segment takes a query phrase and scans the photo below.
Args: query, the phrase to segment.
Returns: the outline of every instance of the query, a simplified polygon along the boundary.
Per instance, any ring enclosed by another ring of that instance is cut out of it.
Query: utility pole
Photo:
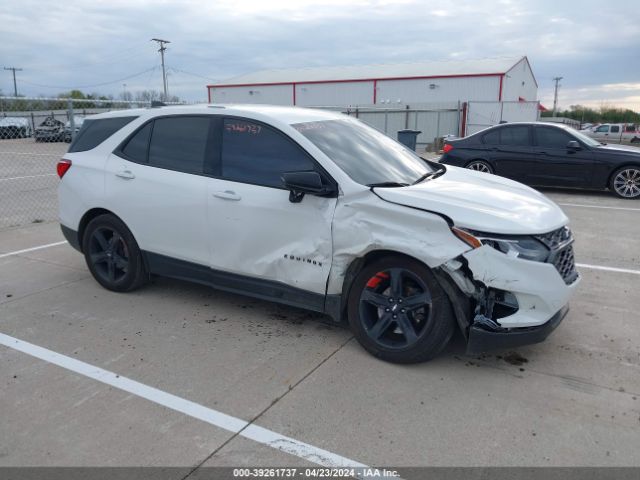
[[[558,90],[561,85],[559,85],[560,80],[564,79],[562,78],[564,77],[555,77],[552,79],[555,83],[554,97],[553,110],[553,116],[555,117],[556,113],[558,97]]]
[[[160,52],[161,56],[162,69],[163,85],[163,89],[164,93],[163,100],[167,100],[167,82],[165,70],[164,53],[166,49],[165,44],[171,43],[170,41],[154,38],[151,40],[158,43],[160,47],[158,51]]]
[[[17,97],[18,95],[17,90],[16,75],[16,71],[22,71],[22,68],[10,67],[4,67],[4,70],[11,70],[13,73],[14,92],[14,96]]]

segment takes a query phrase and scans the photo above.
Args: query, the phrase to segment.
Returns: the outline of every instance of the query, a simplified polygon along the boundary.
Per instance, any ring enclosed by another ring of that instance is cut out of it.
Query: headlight
[[[468,231],[456,227],[452,227],[452,231],[455,235],[466,243],[474,248],[478,248],[483,245],[487,245],[511,257],[540,262],[545,262],[549,255],[550,251],[541,241],[529,236],[517,236],[499,235]]]

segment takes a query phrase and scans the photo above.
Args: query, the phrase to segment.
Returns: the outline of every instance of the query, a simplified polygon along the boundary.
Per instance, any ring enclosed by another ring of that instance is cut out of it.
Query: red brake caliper
[[[378,272],[367,282],[366,287],[369,288],[376,288],[380,283],[382,281],[389,278],[389,274],[388,274],[384,272]]]

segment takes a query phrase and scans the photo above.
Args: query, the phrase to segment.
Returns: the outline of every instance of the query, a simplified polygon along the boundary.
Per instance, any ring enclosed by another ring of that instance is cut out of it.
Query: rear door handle
[[[228,190],[227,191],[221,192],[214,192],[213,195],[215,197],[226,200],[237,201],[241,200],[241,196],[232,191]]]
[[[120,178],[128,180],[136,178],[135,177],[135,175],[129,170],[123,170],[115,173],[116,176]]]

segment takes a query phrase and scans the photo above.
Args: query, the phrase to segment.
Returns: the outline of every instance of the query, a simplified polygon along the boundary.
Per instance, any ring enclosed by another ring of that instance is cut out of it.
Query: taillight
[[[72,164],[71,160],[66,159],[62,159],[58,162],[57,167],[57,173],[60,179],[64,178],[63,177],[70,168]]]
[[[451,151],[454,147],[450,144],[445,144],[443,148],[443,153],[447,153]]]

